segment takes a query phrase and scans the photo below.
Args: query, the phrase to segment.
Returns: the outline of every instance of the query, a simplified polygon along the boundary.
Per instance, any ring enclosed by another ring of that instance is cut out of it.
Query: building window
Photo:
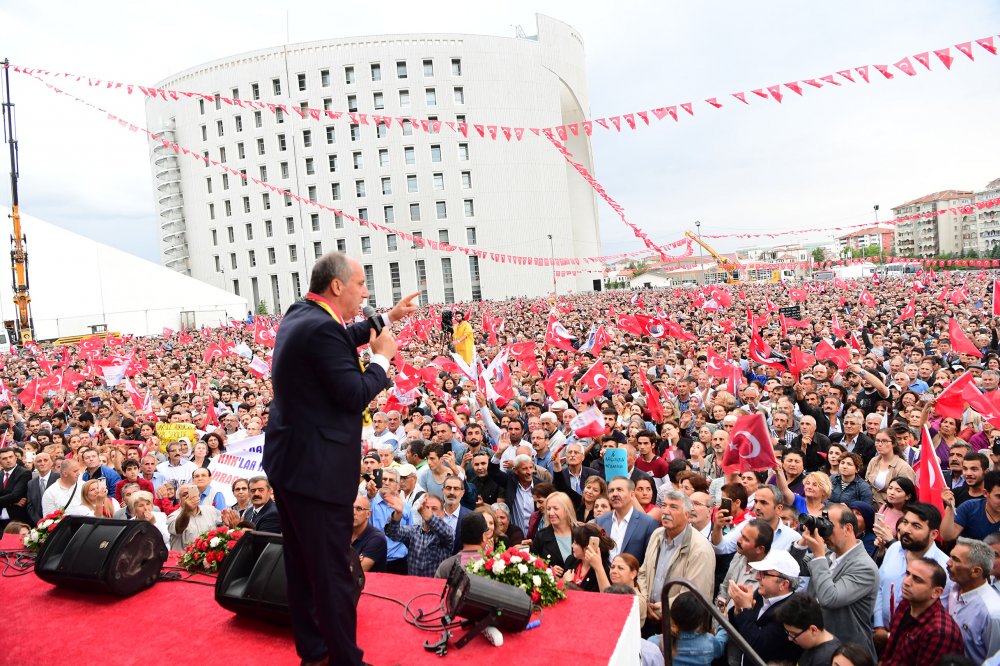
[[[199,111],[201,115],[205,115],[205,101],[204,99],[200,99],[198,100],[199,106]]]
[[[282,179],[289,179],[290,173],[289,166],[287,162],[281,162],[279,165]]]
[[[310,185],[307,189],[307,197],[309,201],[315,202],[317,199],[317,189],[315,185]]]
[[[306,91],[306,75],[303,73],[297,74],[298,91]]]
[[[274,313],[277,314],[281,312],[280,294],[279,285],[279,280],[277,275],[271,275],[272,298],[274,303]]]
[[[330,87],[330,72],[328,69],[320,70],[321,82],[321,87]]]
[[[460,58],[451,58],[452,76],[462,76],[462,66]]]
[[[423,59],[423,70],[424,76],[430,77],[434,75],[433,63],[433,59]]]
[[[443,230],[439,230],[439,242],[447,244],[449,243],[449,234],[448,230],[441,229]]]
[[[226,158],[226,148],[224,147],[220,147],[219,150],[219,159],[220,163],[226,163],[227,159]]]
[[[232,282],[233,286],[233,292],[236,296],[240,296],[240,287],[239,280],[235,278]]]
[[[246,223],[245,228],[246,239],[249,241],[253,241],[253,228],[252,223]]]
[[[262,112],[258,110],[254,112],[254,120],[255,128],[262,128]]]
[[[242,118],[240,115],[235,115],[234,121],[235,129],[237,133],[242,132],[243,129]]]
[[[251,269],[256,266],[255,250],[248,250],[248,264]]]
[[[218,245],[218,237],[217,230],[215,229],[211,229],[211,233],[212,243],[213,247]]]
[[[267,250],[268,260],[268,264],[273,265],[276,263],[276,253],[274,247],[268,247]]]
[[[480,279],[479,262],[479,258],[475,256],[469,256],[469,263],[472,291],[472,298],[474,301],[478,301],[482,300],[482,293]]]
[[[428,305],[428,295],[427,282],[426,265],[424,260],[415,260],[415,269],[419,292],[420,290],[420,305]]]
[[[302,131],[303,147],[307,148],[312,146],[311,130],[306,129]]]
[[[318,213],[310,213],[311,230],[314,232],[318,232],[321,230],[320,221],[320,217]]]
[[[392,195],[391,181],[391,177],[383,177],[381,180],[382,195]]]
[[[260,180],[263,182],[267,182],[267,169],[265,165],[261,165],[259,168]]]
[[[332,126],[327,126],[326,129],[326,139],[328,144],[332,144],[335,143],[335,128]]]
[[[271,207],[269,193],[262,193],[262,208],[265,210],[269,210]]]
[[[433,88],[426,88],[425,91],[425,102],[428,107],[432,107],[437,105],[436,94],[436,90]]]
[[[396,66],[396,74],[398,79],[407,79],[407,70],[406,61],[397,61]]]
[[[465,104],[464,93],[464,87],[454,87],[454,104]]]
[[[467,237],[467,245],[477,245],[477,232],[475,227],[466,227]]]
[[[286,217],[286,231],[288,235],[294,235],[295,231],[294,217]]]
[[[232,215],[232,209],[230,200],[225,200],[224,205],[225,215],[228,217]],[[230,237],[230,242],[234,241]],[[230,232],[230,236],[232,235]]]
[[[384,109],[384,94],[381,92],[374,92],[373,95],[373,104],[375,110],[380,110]]]
[[[394,206],[388,205],[383,207],[384,220],[386,224],[390,224],[394,222]]]
[[[213,190],[212,182],[212,178],[207,176],[206,180],[207,192],[208,194],[212,194]]]
[[[215,207],[214,203],[210,203],[208,204],[209,212],[209,219],[214,221],[215,217]]]
[[[398,95],[399,93],[399,105],[402,107],[410,107],[410,98],[409,91],[405,89],[400,89]]]
[[[441,162],[441,150],[440,145],[430,145],[431,159],[432,162]]]
[[[353,85],[355,82],[355,70],[353,66],[346,66],[344,72],[345,70],[345,84],[349,85]]]
[[[275,108],[275,118],[277,124],[284,124],[284,110],[280,107]]]
[[[244,213],[248,215],[251,211],[250,200],[249,196],[242,197]]]
[[[392,290],[392,299],[394,303],[401,299],[402,295],[401,280],[399,265],[397,262],[390,262],[389,267],[391,288]]]
[[[265,140],[262,138],[257,138],[257,145],[258,155],[265,155]]]
[[[379,139],[383,139],[387,137],[388,131],[386,125],[382,124],[377,124],[375,128],[376,132],[376,137]]]
[[[454,286],[451,261],[451,258],[442,258],[441,261],[442,275],[442,279],[444,287],[444,299],[445,303],[455,303]]]
[[[272,82],[273,95],[280,95],[282,94],[280,78],[273,78]]]
[[[221,177],[222,179],[222,189],[225,191],[229,189],[229,180],[228,173],[223,173]]]
[[[201,131],[202,141],[207,141],[207,126],[205,125],[201,125],[203,126],[200,126]]]
[[[421,218],[420,213],[420,207],[418,203],[413,203],[409,205],[410,221],[420,221]]]
[[[371,81],[381,81],[381,68],[379,63],[374,63],[370,65]]]
[[[379,149],[379,163],[380,167],[387,168],[390,166],[390,160],[389,153],[388,149]]]
[[[353,123],[350,127],[350,133],[351,141],[354,142],[360,140],[361,137],[359,125]]]
[[[404,120],[402,124],[402,136],[409,136],[413,134],[413,128],[412,124],[410,120]]]
[[[468,143],[459,143],[458,146],[459,161],[469,161],[469,147]]]
[[[297,299],[301,297],[301,284],[299,274],[298,272],[291,272],[291,281],[293,296]]]
[[[224,125],[222,120],[218,120],[217,123],[217,136],[221,137],[224,136]]]
[[[368,208],[359,208],[357,215],[358,219],[366,221],[368,220]]]
[[[470,218],[475,216],[474,209],[474,205],[473,200],[467,198],[464,202],[464,213],[465,217]]]
[[[467,171],[463,171],[461,174],[462,189],[471,189],[472,183],[471,172]]]
[[[362,152],[354,152],[352,156],[353,160],[353,166],[355,170],[359,170],[363,168],[363,157]]]
[[[289,262],[297,262],[297,245],[289,245],[288,248]]]
[[[408,165],[415,165],[415,148],[411,146],[407,147],[404,147],[404,163]]]
[[[347,105],[349,112],[358,112],[357,98],[357,94],[349,94],[347,97]]]
[[[398,237],[394,234],[387,234],[386,238],[387,252],[394,252],[398,250]]]
[[[265,232],[265,236],[269,238],[273,236],[273,226],[271,220],[264,220]]]
[[[418,191],[417,176],[412,174],[406,176],[407,188],[407,193],[415,193]]]
[[[336,242],[337,251],[342,253],[346,253],[346,239],[337,239]]]
[[[277,139],[278,151],[285,151],[287,147],[285,134],[278,134]]]
[[[358,180],[355,182],[356,188],[356,198],[362,198],[366,197],[366,189],[364,180]]]
[[[290,207],[292,204],[292,199],[289,193],[285,193],[284,195],[283,193],[283,199],[285,207]]]
[[[218,255],[214,255],[213,259],[214,259],[215,270],[216,272],[220,272],[222,271],[221,267],[221,263],[220,256]]]
[[[335,229],[344,229],[344,224],[343,215],[339,213],[335,213],[334,219],[335,223]]]
[[[368,304],[373,307],[376,305],[375,291],[374,270],[372,265],[364,265],[363,270],[364,270],[366,289],[369,291]]]
[[[245,159],[246,156],[245,151],[244,142],[238,142],[237,145],[238,159]]]
[[[315,175],[315,169],[314,162],[313,158],[305,158],[305,171],[306,175]]]
[[[443,173],[433,173],[433,186],[435,191],[444,191],[444,177]]]
[[[328,168],[331,173],[336,172],[337,168],[337,155],[328,155]]]
[[[324,98],[323,101],[323,109],[324,111],[328,111],[332,110],[332,98]]]
[[[238,268],[237,257],[238,256],[234,253],[230,253],[230,261],[231,267],[234,271]]]
[[[222,102],[221,101],[221,93],[217,92],[213,94],[214,99],[215,107],[216,110],[220,110]]]
[[[251,98],[256,101],[260,99],[260,87],[258,83],[251,83]]]
[[[341,188],[339,183],[331,183],[331,190],[332,200],[336,201],[341,199]]]
[[[323,249],[321,241],[313,242],[313,247],[314,259],[319,259],[323,254]]]
[[[370,237],[362,236],[360,239],[361,246],[361,250],[363,254],[371,254],[372,249]]]
[[[446,202],[442,201],[438,201],[435,205],[436,211],[436,219],[447,219],[447,213]]]

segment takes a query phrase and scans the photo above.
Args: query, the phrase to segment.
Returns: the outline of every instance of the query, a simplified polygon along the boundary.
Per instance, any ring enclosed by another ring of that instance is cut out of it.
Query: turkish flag
[[[832,360],[842,371],[849,364],[851,354],[847,347],[835,348],[826,340],[822,340],[817,346],[815,351],[815,355],[818,360]]]
[[[644,392],[646,396],[647,408],[650,418],[655,424],[661,424],[664,417],[663,407],[660,401],[661,395],[650,382],[646,373],[640,370],[639,376]]]
[[[603,414],[594,406],[589,409],[579,414],[570,421],[570,427],[576,436],[580,438],[594,438],[601,437],[605,431],[605,427]]]
[[[779,310],[779,307],[772,302],[768,296],[765,296],[765,308],[766,312],[771,312]]]
[[[576,349],[571,345],[571,340],[575,339],[561,323],[551,314],[549,320],[545,337],[545,344],[568,352],[576,352]]]
[[[732,296],[727,290],[720,288],[714,288],[711,293],[713,299],[722,307],[730,307],[732,304]]]
[[[723,472],[727,473],[773,469],[777,464],[770,436],[764,416],[760,412],[740,417],[736,422],[731,432],[728,445],[724,453],[722,463]]]
[[[837,312],[833,312],[832,317],[831,329],[835,336],[839,338],[845,338],[847,333],[847,329],[840,328],[839,323]]]
[[[784,362],[779,359],[771,357],[772,350],[758,334],[754,333],[751,338],[748,348],[748,356],[753,362],[783,369],[786,367]]]
[[[193,393],[197,392],[198,388],[198,381],[196,376],[193,372],[185,383],[184,388],[185,392],[189,393]]]
[[[916,313],[915,306],[915,299],[911,299],[911,300],[903,310],[895,322],[897,324],[914,317]]]
[[[273,348],[275,343],[275,336],[273,330],[268,326],[262,322],[260,318],[256,318],[254,325],[254,343],[268,346]]]
[[[225,355],[225,351],[222,346],[216,343],[212,343],[206,347],[203,353],[203,362],[208,363],[209,361],[213,361],[217,358],[221,358]]]
[[[794,288],[789,288],[788,292],[791,302],[806,302],[808,295],[806,289]]]
[[[631,315],[626,315],[619,315],[615,321],[616,327],[627,333],[640,336],[644,334],[643,327],[635,317]]]
[[[812,354],[804,353],[797,345],[791,349],[788,368],[796,377],[803,372],[814,366],[816,359]]]
[[[516,343],[508,345],[510,356],[515,359],[521,369],[533,376],[540,376],[541,373],[537,365],[536,356],[536,343],[533,341],[525,341],[527,342]]]
[[[994,279],[993,283],[992,306],[992,312],[993,316],[1000,316],[1000,280]]]
[[[972,355],[978,358],[982,358],[982,353],[968,337],[962,329],[955,318],[953,317],[949,319],[948,330],[952,348],[957,352]]]
[[[590,353],[595,356],[599,356],[604,347],[608,345],[611,341],[610,337],[606,331],[603,325],[599,325],[595,333],[594,341]]]
[[[603,361],[597,359],[579,381],[585,385],[599,391],[604,391],[608,386],[608,381],[607,372],[605,367]]]
[[[917,488],[917,497],[920,502],[929,503],[937,507],[943,515],[944,509],[942,496],[947,487],[933,443],[926,424],[922,430],[919,460],[917,461],[915,470],[916,477],[915,484]]]
[[[727,367],[729,363],[710,348],[706,348],[706,352],[707,364],[705,369],[708,375],[716,377],[724,378],[729,376],[729,371]]]
[[[209,398],[206,413],[207,420],[206,421],[207,425],[211,425],[217,427],[221,425],[216,412],[214,401],[210,395]]]
[[[546,391],[554,400],[558,400],[562,399],[557,390],[556,384],[563,382],[567,382],[571,381],[575,368],[566,368],[568,369],[554,370],[550,376],[541,382]]]
[[[863,289],[859,297],[859,301],[863,306],[870,307],[875,307],[876,305],[875,301],[873,297],[867,289]]]

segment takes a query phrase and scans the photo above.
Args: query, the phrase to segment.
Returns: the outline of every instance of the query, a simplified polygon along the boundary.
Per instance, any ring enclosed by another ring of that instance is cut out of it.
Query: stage
[[[214,578],[205,575],[192,578],[209,586],[177,581],[160,583],[128,599],[56,588],[32,574],[3,578],[0,586],[9,637],[2,652],[5,665],[124,664],[148,664],[152,660],[168,659],[174,663],[195,663],[205,660],[251,659],[250,663],[298,665],[290,630],[236,616],[217,605],[214,599]],[[377,666],[470,662],[481,666],[568,663],[636,665],[639,653],[638,603],[634,597],[569,591],[567,600],[545,610],[539,628],[504,636],[504,644],[497,649],[478,636],[460,651],[451,645],[445,658],[423,650],[423,641],[436,641],[439,634],[419,630],[404,622],[401,605],[363,594],[358,607],[358,640],[367,661]],[[369,573],[365,591],[406,602],[419,593],[442,591],[444,580]],[[19,548],[19,538],[6,534],[0,542],[0,550]],[[427,595],[417,601],[415,608],[436,608],[438,599]],[[174,553],[167,564],[177,561]]]

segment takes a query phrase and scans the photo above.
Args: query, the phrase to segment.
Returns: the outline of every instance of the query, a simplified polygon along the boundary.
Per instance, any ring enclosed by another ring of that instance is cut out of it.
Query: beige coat
[[[685,578],[711,602],[713,597],[715,566],[715,552],[710,542],[699,532],[690,526],[679,537],[681,541],[671,563],[665,581],[674,578]],[[650,599],[660,547],[666,530],[661,526],[653,532],[648,543],[643,563],[639,570],[638,583],[641,594],[646,600]],[[668,599],[672,601],[686,589],[680,586],[673,586]]]
[[[881,459],[877,454],[869,463],[865,475],[865,479],[872,488],[874,506],[876,510],[886,501],[886,495],[885,490],[877,490],[875,486],[874,481],[878,475]],[[888,468],[888,474],[886,478],[887,483],[897,476],[902,476],[914,481],[916,477],[913,468],[902,458],[896,455],[894,459],[890,464]]]

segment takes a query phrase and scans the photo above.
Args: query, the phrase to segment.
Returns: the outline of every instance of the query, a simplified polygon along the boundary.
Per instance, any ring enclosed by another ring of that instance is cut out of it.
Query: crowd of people
[[[396,384],[369,404],[358,450],[362,472],[354,505],[353,545],[365,570],[432,577],[498,548],[526,548],[545,559],[569,589],[635,594],[640,601],[645,660],[655,663],[666,614],[674,664],[745,663],[740,647],[688,590],[663,587],[669,578],[686,578],[727,617],[732,628],[768,664],[1000,664],[1000,433],[995,413],[979,413],[965,402],[942,413],[936,398],[961,376],[979,388],[988,401],[1000,397],[1000,320],[991,314],[992,276],[981,272],[922,272],[915,278],[796,284],[799,316],[791,328],[775,308],[792,305],[787,284],[755,284],[570,295],[457,305],[450,330],[443,330],[440,306],[425,308],[395,328],[401,344],[389,374]],[[77,347],[31,349],[5,358],[0,374],[11,398],[0,410],[1,521],[7,531],[23,531],[50,512],[151,521],[175,551],[219,524],[279,532],[282,528],[266,476],[236,480],[230,505],[212,479],[211,461],[239,439],[267,432],[271,385],[236,354],[208,355],[205,349],[243,344],[263,358],[270,349],[254,342],[257,322],[249,321],[217,329],[124,340],[135,367],[126,373],[135,390],[151,393],[148,408],[138,409],[126,385],[107,386]],[[756,471],[723,470],[722,461],[738,418],[758,412],[766,418],[777,465]],[[921,500],[915,483],[925,427],[947,486],[940,503]],[[69,371],[85,375],[78,384],[23,401],[16,396],[32,380]],[[197,437],[163,444],[156,435],[156,422],[192,423]],[[573,420],[596,407],[604,421],[602,436],[579,437]],[[608,478],[602,458],[610,449],[625,449],[628,472]],[[955,352],[949,332],[952,319],[978,349]],[[739,365],[737,376],[717,376],[709,366],[717,356]],[[658,323],[639,331],[620,319],[638,313]],[[802,354],[816,356],[818,346],[835,351],[801,366]],[[551,345],[554,320],[569,336]],[[749,347],[757,335],[769,354]]]

